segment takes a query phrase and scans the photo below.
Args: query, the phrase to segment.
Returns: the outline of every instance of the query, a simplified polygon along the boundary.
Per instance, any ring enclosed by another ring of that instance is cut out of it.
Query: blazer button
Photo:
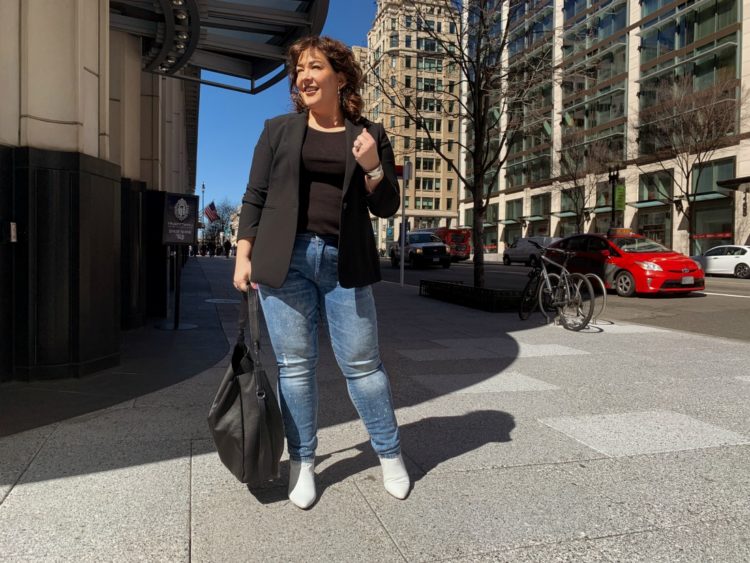
[[[342,206],[343,210],[346,210],[347,208],[347,202],[344,202]]]

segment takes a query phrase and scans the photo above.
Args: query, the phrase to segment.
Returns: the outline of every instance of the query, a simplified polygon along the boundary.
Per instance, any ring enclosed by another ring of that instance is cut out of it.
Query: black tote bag
[[[231,363],[221,382],[208,414],[208,422],[220,459],[239,481],[253,487],[279,476],[279,463],[284,449],[284,437],[283,424],[277,399],[260,361],[258,306],[257,291],[249,290],[247,295],[250,330],[250,347],[246,346],[241,332],[233,352]]]

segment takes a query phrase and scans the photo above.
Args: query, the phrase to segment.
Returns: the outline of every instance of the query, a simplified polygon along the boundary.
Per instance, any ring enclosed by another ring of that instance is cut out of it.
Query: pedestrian
[[[318,359],[317,336],[319,316],[325,321],[336,359],[345,378],[351,399],[368,431],[371,444],[380,460],[385,489],[396,498],[406,498],[411,484],[401,455],[400,438],[387,375],[380,359],[372,284],[382,279],[369,213],[386,219],[398,210],[400,199],[392,148],[383,127],[362,117],[362,71],[348,46],[328,37],[309,36],[294,42],[288,53],[290,93],[297,112],[267,120],[254,153],[248,185],[241,210],[234,281],[235,288],[245,292],[249,281],[257,288],[279,370],[279,393],[290,460],[289,499],[300,508],[309,508],[316,499],[314,469],[317,440],[318,391],[315,372]]]
[[[228,239],[225,239],[223,245],[224,253],[226,258],[229,259],[230,257],[230,252],[232,244],[231,243]]]

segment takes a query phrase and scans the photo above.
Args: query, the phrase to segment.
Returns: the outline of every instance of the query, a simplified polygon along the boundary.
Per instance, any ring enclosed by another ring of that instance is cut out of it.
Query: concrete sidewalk
[[[643,326],[603,322],[586,333],[574,333],[533,319],[522,323],[515,314],[490,314],[419,297],[416,288],[383,283],[376,286],[383,359],[390,375],[403,437],[403,451],[415,485],[407,501],[396,501],[383,490],[378,463],[350,401],[326,340],[322,340],[320,368],[320,440],[317,465],[319,500],[309,511],[300,511],[286,500],[286,478],[252,494],[220,464],[204,420],[236,334],[238,300],[230,282],[233,260],[195,257],[185,270],[183,322],[200,325],[193,331],[167,332],[149,327],[126,334],[122,366],[78,381],[0,385],[0,560],[5,561],[634,561],[749,561],[750,550],[750,351],[744,343]],[[273,367],[267,338],[262,339],[267,366]]]

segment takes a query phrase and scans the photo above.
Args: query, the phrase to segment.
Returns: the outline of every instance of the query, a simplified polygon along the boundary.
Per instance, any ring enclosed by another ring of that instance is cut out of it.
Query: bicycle
[[[542,251],[539,260],[529,274],[530,278],[522,293],[518,316],[523,320],[527,320],[538,306],[547,319],[549,319],[548,311],[556,312],[555,318],[568,330],[579,331],[588,326],[594,312],[595,298],[593,287],[588,278],[581,274],[569,272],[566,268],[567,263],[573,253],[560,249],[546,247],[533,243]],[[553,251],[565,255],[561,265],[548,257],[547,253]],[[547,271],[547,262],[559,270],[559,273]]]

